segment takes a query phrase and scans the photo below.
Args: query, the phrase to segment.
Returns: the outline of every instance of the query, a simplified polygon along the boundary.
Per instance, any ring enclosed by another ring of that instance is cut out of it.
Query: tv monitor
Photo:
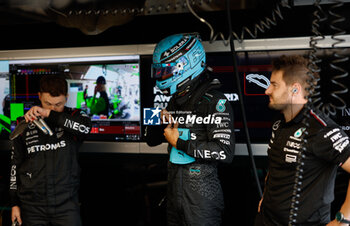
[[[138,141],[140,138],[140,64],[138,55],[131,56],[63,58],[53,59],[19,60],[11,61],[9,65],[10,81],[11,116],[12,126],[15,127],[15,121],[17,117],[21,116],[34,105],[41,105],[38,99],[39,85],[40,78],[44,75],[64,75],[68,84],[68,97],[66,105],[68,107],[81,109],[91,117],[92,123],[92,129],[90,134],[88,135],[87,140],[102,141]]]
[[[4,64],[2,69],[0,66],[0,99],[1,103],[0,112],[0,140],[4,140],[8,139],[8,137],[11,131],[10,109],[10,105],[9,84],[9,78],[8,69],[4,70],[6,67]],[[8,68],[8,64],[7,63],[7,68]]]

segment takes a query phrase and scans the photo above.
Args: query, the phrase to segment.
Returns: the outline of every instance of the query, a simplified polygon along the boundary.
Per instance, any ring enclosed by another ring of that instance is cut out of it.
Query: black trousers
[[[170,163],[168,166],[167,214],[167,226],[221,226],[222,214],[224,207],[223,193],[220,182],[217,175],[217,170],[214,166],[203,164],[191,164],[179,166]]]
[[[45,206],[25,205],[21,205],[21,215],[23,223],[23,226],[81,226],[80,208],[77,197],[73,199],[69,200],[60,205],[56,206]]]
[[[263,219],[262,218],[262,214],[261,213],[257,213],[256,218],[255,216],[254,226],[264,226]]]

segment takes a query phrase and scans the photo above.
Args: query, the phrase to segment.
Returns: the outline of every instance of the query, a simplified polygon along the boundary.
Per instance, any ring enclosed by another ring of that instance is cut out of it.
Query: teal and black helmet
[[[156,80],[157,87],[166,95],[172,95],[175,93],[183,91],[195,78],[203,72],[206,66],[206,54],[198,34],[176,34],[167,37],[159,42],[156,46],[153,54],[152,75]]]

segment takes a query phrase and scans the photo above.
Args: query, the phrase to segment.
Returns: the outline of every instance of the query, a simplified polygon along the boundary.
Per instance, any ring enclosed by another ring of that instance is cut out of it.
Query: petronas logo
[[[307,128],[301,127],[303,128],[299,128],[294,134],[294,137],[298,138],[301,137],[301,136],[306,129]]]

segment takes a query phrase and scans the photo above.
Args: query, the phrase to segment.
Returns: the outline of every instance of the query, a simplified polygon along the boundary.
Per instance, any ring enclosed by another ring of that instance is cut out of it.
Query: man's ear
[[[40,101],[41,99],[41,92],[38,92],[38,95]]]
[[[291,86],[292,90],[291,91],[293,95],[295,94],[299,94],[297,93],[302,92],[302,85],[301,87],[300,83],[296,82],[292,84],[294,85]]]

